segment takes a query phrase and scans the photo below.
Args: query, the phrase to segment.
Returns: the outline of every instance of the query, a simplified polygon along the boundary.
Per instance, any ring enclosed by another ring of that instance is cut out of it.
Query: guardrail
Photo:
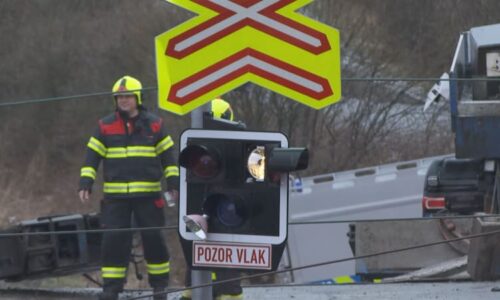
[[[356,179],[363,178],[373,177],[375,182],[386,182],[391,180],[395,180],[400,172],[408,172],[408,170],[414,170],[420,176],[424,176],[433,160],[450,157],[454,157],[454,153],[446,155],[436,156],[413,160],[388,164],[339,172],[328,173],[302,178],[302,185],[303,189],[302,193],[306,194],[311,192],[315,185],[326,184],[331,184],[333,189],[351,188],[355,186]],[[296,190],[292,189],[292,193]]]

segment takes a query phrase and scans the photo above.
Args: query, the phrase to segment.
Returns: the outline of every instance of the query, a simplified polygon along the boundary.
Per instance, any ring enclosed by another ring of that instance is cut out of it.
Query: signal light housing
[[[189,129],[182,134],[180,140],[181,149],[179,158],[180,170],[180,201],[179,205],[180,223],[184,216],[195,214],[207,215],[208,229],[207,236],[208,240],[279,244],[286,240],[287,232],[288,192],[288,172],[307,168],[308,153],[306,148],[288,148],[288,140],[284,134],[276,132],[261,132]],[[188,240],[199,240],[183,223],[178,225],[181,238]]]
[[[193,241],[228,244],[236,243],[240,245],[250,244],[272,246],[273,268],[277,268],[287,237],[288,213],[288,172],[307,168],[308,152],[306,148],[288,148],[288,140],[284,134],[276,132],[262,132],[192,129],[188,129],[180,136],[180,150],[179,161],[180,167],[179,214],[179,234],[188,264],[192,258]]]
[[[273,148],[270,152],[268,163],[268,169],[274,171],[284,172],[288,172],[307,169],[309,157],[308,150],[305,148]]]

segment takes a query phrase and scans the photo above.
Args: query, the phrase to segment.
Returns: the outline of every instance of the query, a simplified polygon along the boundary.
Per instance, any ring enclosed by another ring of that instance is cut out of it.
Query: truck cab
[[[441,159],[433,162],[428,170],[425,181],[422,203],[424,217],[438,213],[450,214],[470,214],[481,211],[492,213],[498,211],[500,197],[494,192],[495,180],[495,175],[500,178],[498,165],[500,161],[500,24],[472,28],[460,36],[449,74],[449,94],[452,129],[455,134],[455,159]]]

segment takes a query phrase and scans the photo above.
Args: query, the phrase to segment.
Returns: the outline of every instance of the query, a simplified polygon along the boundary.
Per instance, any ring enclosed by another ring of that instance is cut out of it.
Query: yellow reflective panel
[[[169,273],[170,269],[170,265],[169,262],[165,262],[167,263],[157,264],[147,264],[147,269],[149,274],[153,274],[157,275],[162,274]]]
[[[128,184],[128,190],[130,193],[141,192],[157,192],[161,191],[161,186],[160,182],[131,182],[129,183]]]
[[[116,267],[102,267],[101,269],[102,277],[105,278],[125,278],[126,276],[127,270],[126,268]]]
[[[104,182],[104,184],[103,189],[105,193],[127,193],[128,189],[128,184],[126,183],[118,183]]]
[[[176,166],[167,166],[164,171],[164,174],[166,178],[167,178],[171,176],[179,176],[179,168]]]
[[[123,158],[127,157],[127,149],[124,147],[110,147],[107,152],[106,154],[106,158]]]
[[[95,180],[96,176],[96,170],[94,168],[90,167],[82,167],[81,170],[81,177],[89,177]]]
[[[167,136],[156,145],[156,152],[158,155],[162,153],[174,145],[174,143],[170,136]]]
[[[87,145],[90,148],[99,154],[104,157],[106,156],[107,148],[97,139],[93,137],[91,137]]]
[[[333,277],[333,281],[338,284],[355,283],[355,281],[349,276],[339,276],[334,278]]]
[[[127,156],[130,157],[156,157],[156,154],[155,147],[149,146],[131,146],[127,147]]]
[[[316,109],[320,109],[341,100],[341,87],[340,40],[339,33],[336,29],[295,12],[313,0],[292,0],[258,1],[247,7],[234,2],[224,7],[212,1],[209,9],[208,2],[177,0],[166,0],[196,13],[198,16],[156,37],[155,42],[158,85],[158,99],[160,108],[179,114],[184,114],[248,82],[252,82]],[[218,23],[210,22],[215,18],[219,18]],[[228,9],[232,14],[221,14]]]
[[[104,193],[127,193],[148,192],[157,192],[161,191],[161,182],[145,182],[140,181],[136,182],[122,183],[104,182]]]
[[[139,157],[157,157],[155,147],[149,146],[130,146],[126,147],[116,147],[108,148],[106,155],[106,158],[116,158]]]

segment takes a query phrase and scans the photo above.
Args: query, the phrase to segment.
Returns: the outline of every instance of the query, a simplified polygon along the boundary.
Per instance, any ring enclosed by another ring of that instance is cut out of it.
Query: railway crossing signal
[[[306,148],[288,148],[288,140],[284,134],[273,132],[262,132],[215,130],[189,129],[180,136],[181,152],[179,158],[180,172],[179,232],[182,239],[190,245],[185,247],[186,257],[191,260],[193,266],[201,266],[269,269],[277,267],[287,236],[288,206],[288,172],[307,168],[308,153]]]

